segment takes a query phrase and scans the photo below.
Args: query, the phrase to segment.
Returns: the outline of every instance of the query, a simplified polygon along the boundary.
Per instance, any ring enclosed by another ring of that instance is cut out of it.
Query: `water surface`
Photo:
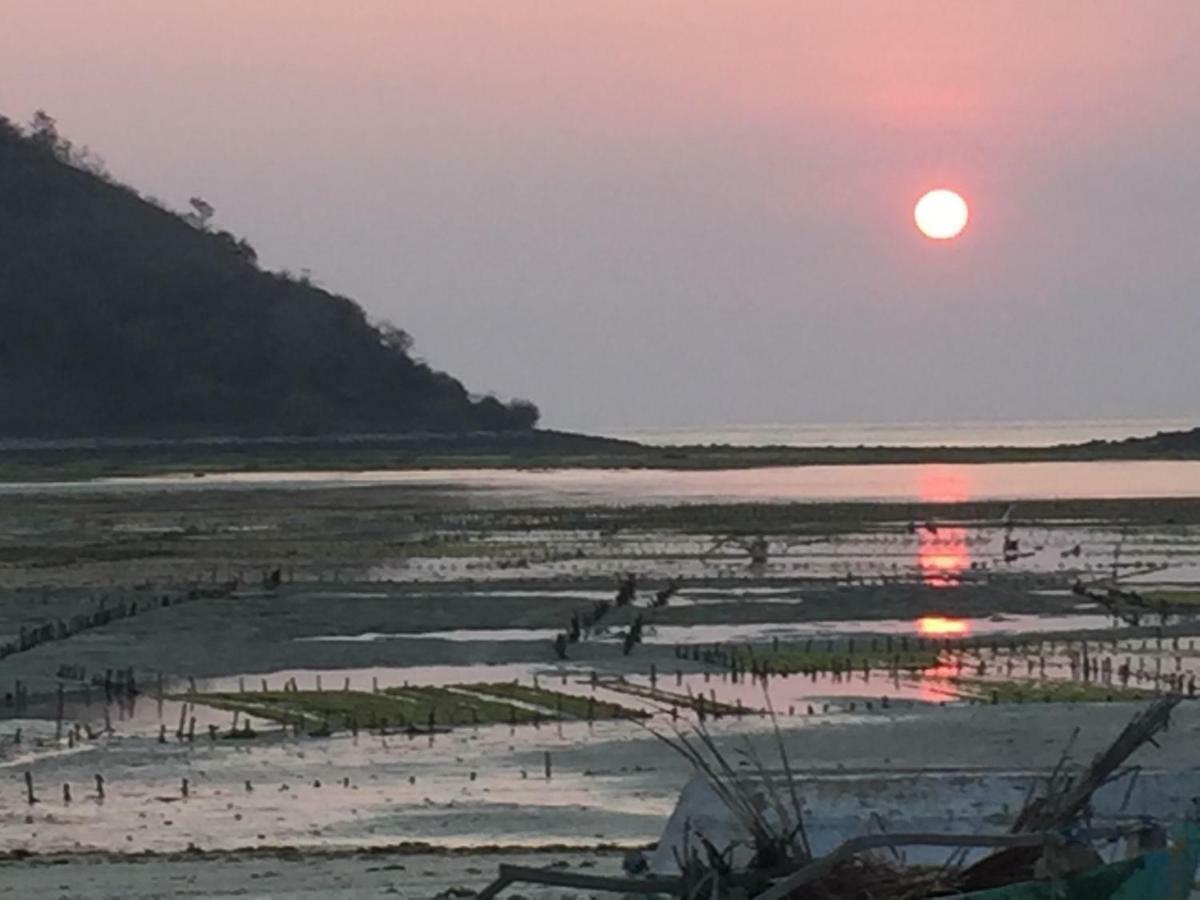
[[[1200,461],[1124,461],[807,466],[691,471],[644,469],[511,469],[249,472],[111,478],[69,483],[0,483],[0,494],[96,493],[210,489],[312,489],[392,485],[471,492],[473,500],[502,504],[563,505],[847,501],[954,502],[974,500],[1120,499],[1200,497]]]

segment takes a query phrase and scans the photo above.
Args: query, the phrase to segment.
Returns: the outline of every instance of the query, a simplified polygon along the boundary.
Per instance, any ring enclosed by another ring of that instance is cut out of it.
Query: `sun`
[[[962,232],[968,222],[968,206],[962,196],[953,190],[938,188],[925,193],[917,202],[914,208],[914,220],[919,230],[927,237],[937,240],[945,240],[956,237]]]

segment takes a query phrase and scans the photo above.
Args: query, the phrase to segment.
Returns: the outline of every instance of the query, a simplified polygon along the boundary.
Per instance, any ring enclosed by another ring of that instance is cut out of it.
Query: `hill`
[[[0,437],[55,437],[91,435],[177,436],[223,434],[254,435],[416,431],[440,433],[528,431],[537,423],[538,410],[526,400],[505,404],[492,397],[473,397],[458,380],[410,356],[411,338],[400,329],[372,324],[357,303],[287,274],[263,271],[250,244],[210,225],[212,208],[197,198],[187,216],[168,211],[108,177],[90,155],[60,136],[52,119],[40,112],[25,130],[0,116],[0,423]]]

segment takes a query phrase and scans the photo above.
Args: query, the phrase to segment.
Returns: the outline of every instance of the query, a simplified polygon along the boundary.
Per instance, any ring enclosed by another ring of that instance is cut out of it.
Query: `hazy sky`
[[[96,150],[117,177],[178,207],[197,194],[216,206],[218,224],[251,239],[267,266],[301,271],[414,333],[419,353],[478,389],[534,398],[551,426],[580,427],[862,420],[1200,415],[1200,2],[1045,2],[761,2],[336,0],[0,0],[0,112],[22,121],[44,106],[69,137]],[[973,219],[959,240],[934,244],[912,227],[911,206],[925,189],[945,185],[963,192]]]

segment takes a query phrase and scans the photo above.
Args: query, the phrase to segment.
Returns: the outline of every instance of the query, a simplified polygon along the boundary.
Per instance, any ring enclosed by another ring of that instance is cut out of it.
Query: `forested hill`
[[[101,167],[59,135],[52,119],[40,113],[28,128],[19,128],[0,116],[0,436],[282,434],[507,431],[532,429],[539,415],[533,404],[473,397],[458,380],[411,357],[409,335],[395,327],[372,325],[356,302],[318,288],[304,279],[260,269],[251,245],[211,226],[212,208],[197,197],[189,215],[172,213],[108,178]]]

